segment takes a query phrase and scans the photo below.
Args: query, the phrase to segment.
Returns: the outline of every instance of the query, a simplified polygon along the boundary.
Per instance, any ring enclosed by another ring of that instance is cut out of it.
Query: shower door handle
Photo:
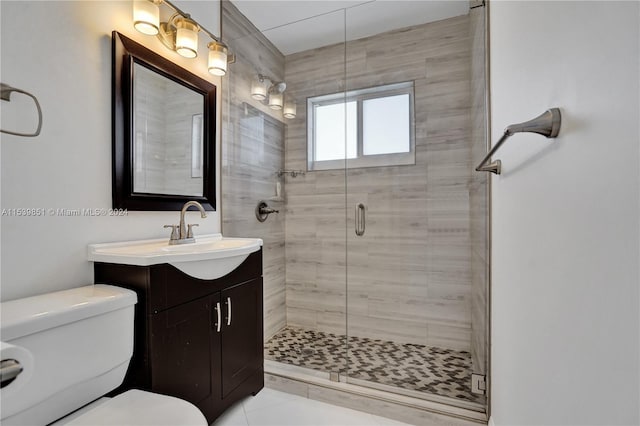
[[[366,226],[365,209],[365,205],[361,203],[358,203],[355,208],[355,233],[358,237],[364,235]]]

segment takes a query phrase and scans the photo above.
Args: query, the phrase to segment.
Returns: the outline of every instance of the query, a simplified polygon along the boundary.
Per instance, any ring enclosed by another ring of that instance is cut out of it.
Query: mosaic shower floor
[[[288,327],[279,332],[265,344],[265,358],[270,360],[326,372],[339,372],[353,378],[414,391],[423,392],[470,402],[481,402],[483,397],[470,392],[471,376],[471,357],[469,352],[453,350],[414,344],[403,344],[387,341],[355,337],[349,337],[349,366],[345,354],[346,336]]]

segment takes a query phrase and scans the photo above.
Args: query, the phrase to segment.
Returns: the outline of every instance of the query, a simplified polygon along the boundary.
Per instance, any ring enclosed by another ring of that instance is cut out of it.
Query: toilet
[[[207,422],[203,414],[191,403],[177,398],[139,390],[130,390],[111,398],[103,397],[122,383],[133,353],[134,309],[137,299],[136,292],[110,285],[93,285],[0,303],[0,324],[2,384],[0,389],[1,421],[2,426],[19,425],[105,425],[181,425],[206,426]]]

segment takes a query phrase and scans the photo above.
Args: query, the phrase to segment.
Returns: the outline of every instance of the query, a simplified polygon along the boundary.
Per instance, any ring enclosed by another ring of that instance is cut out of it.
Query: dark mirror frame
[[[169,211],[180,210],[186,201],[197,200],[207,210],[216,210],[216,167],[215,148],[216,86],[197,76],[121,34],[115,31],[112,34],[112,164],[113,169],[112,184],[113,208],[143,211]],[[135,139],[133,133],[133,66],[135,62],[202,95],[204,99],[203,114],[203,196],[138,193],[133,192],[133,143]]]

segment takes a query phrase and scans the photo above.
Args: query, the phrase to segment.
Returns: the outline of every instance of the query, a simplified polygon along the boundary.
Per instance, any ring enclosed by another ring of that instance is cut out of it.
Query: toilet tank
[[[2,342],[2,358],[18,358],[25,370],[12,382],[0,389],[1,425],[46,425],[102,396],[122,383],[133,352],[134,306],[138,299],[134,291],[107,285],[92,285],[83,287],[0,303],[0,338]]]

